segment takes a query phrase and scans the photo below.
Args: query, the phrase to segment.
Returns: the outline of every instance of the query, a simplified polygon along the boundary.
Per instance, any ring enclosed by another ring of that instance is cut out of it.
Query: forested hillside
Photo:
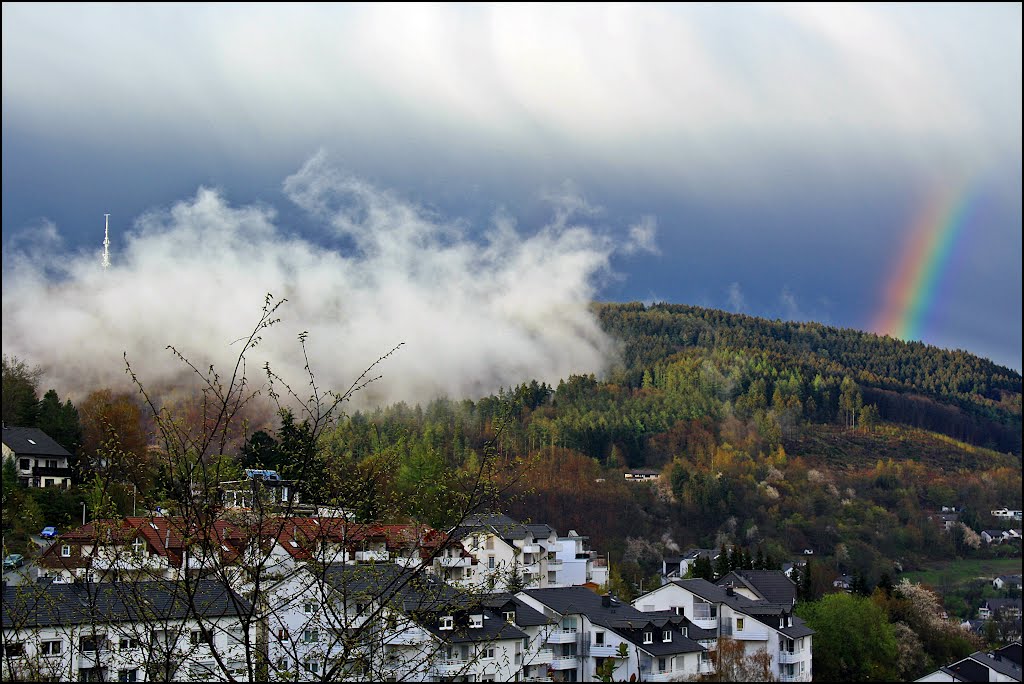
[[[317,450],[328,479],[294,471],[288,455],[309,441],[307,423],[287,413],[276,419],[248,416],[257,429],[226,456],[232,466],[275,468],[287,478],[301,479],[307,500],[317,500],[326,482],[343,480],[345,504],[367,521],[397,506],[406,514],[443,529],[452,496],[490,454],[499,454],[506,479],[505,513],[589,535],[595,549],[610,554],[619,592],[630,593],[659,569],[662,556],[692,546],[738,545],[778,561],[813,550],[821,586],[829,584],[828,573],[856,573],[868,583],[926,560],[991,553],[979,546],[976,532],[997,525],[988,512],[1001,507],[1021,508],[1021,374],[971,355],[815,324],[785,323],[678,305],[594,304],[594,310],[605,329],[619,341],[620,356],[605,376],[573,376],[551,385],[524,377],[522,384],[476,400],[438,398],[424,405],[398,404],[350,414],[321,435]],[[39,401],[28,366],[4,358],[4,416],[11,423],[49,425],[60,407],[60,438],[75,454],[85,483],[99,451],[115,438],[147,492],[171,506],[189,483],[176,481],[147,450],[144,436],[148,429],[135,396],[98,388],[76,408],[52,392]],[[43,496],[33,522],[75,515],[80,499],[48,502]],[[627,483],[622,474],[633,467],[659,470],[657,484]],[[945,532],[931,513],[955,505],[962,523]],[[120,507],[131,506],[132,486],[107,492]]]

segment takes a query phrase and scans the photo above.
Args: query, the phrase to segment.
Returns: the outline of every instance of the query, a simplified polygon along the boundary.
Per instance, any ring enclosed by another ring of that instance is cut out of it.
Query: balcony
[[[390,556],[388,550],[369,550],[365,551],[355,551],[355,558],[357,562],[387,562]]]
[[[673,681],[681,675],[681,672],[667,670],[663,672],[652,672],[644,676],[644,681],[657,682],[664,682]]]
[[[383,637],[383,643],[390,645],[414,645],[426,643],[432,638],[423,628],[417,627],[402,628],[404,629],[387,630]]]
[[[554,653],[553,649],[547,648],[541,648],[534,655],[527,654],[526,663],[528,665],[538,665],[551,663],[554,658]]]
[[[563,560],[556,558],[547,558],[547,564],[549,568],[561,567],[563,564]]]
[[[695,616],[690,618],[694,625],[702,629],[717,629],[718,625],[718,620],[717,616]]]
[[[546,643],[555,644],[576,643],[578,628],[572,627],[570,628],[561,628],[554,631],[549,634]]]
[[[785,682],[794,682],[805,681],[805,676],[797,673],[791,674],[780,673],[778,676],[778,681]]]
[[[561,670],[576,669],[578,665],[578,660],[577,656],[557,656],[552,659],[549,667],[553,670]]]
[[[436,662],[433,668],[438,676],[443,677],[456,676],[465,673],[470,661],[461,659],[447,659]]]
[[[801,650],[791,652],[786,650],[780,650],[778,657],[778,664],[789,664],[796,663],[803,660],[804,652]]]
[[[539,553],[540,549],[539,545],[535,544],[531,544],[529,545],[525,545],[521,548],[521,552],[525,554],[529,553],[532,554]]]
[[[618,649],[616,646],[604,645],[591,645],[589,651],[589,655],[593,657],[618,657]]]

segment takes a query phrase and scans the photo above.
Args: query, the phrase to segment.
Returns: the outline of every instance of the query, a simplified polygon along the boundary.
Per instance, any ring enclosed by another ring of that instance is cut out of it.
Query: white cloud
[[[386,378],[372,386],[365,398],[372,401],[423,400],[441,394],[471,398],[533,378],[554,382],[575,372],[602,372],[612,347],[588,308],[600,279],[607,274],[614,243],[585,225],[558,221],[525,235],[500,214],[485,239],[466,238],[457,223],[443,221],[415,205],[339,171],[320,153],[284,182],[287,195],[329,229],[335,229],[350,247],[333,251],[283,233],[270,206],[232,206],[220,192],[202,187],[192,198],[141,216],[130,234],[114,237],[118,246],[109,272],[101,270],[98,254],[66,255],[38,252],[11,259],[3,290],[3,349],[45,367],[48,381],[62,393],[124,383],[122,350],[144,380],[157,387],[180,381],[182,368],[164,349],[173,344],[203,368],[210,362],[222,367],[238,349],[230,345],[253,325],[266,292],[290,300],[280,311],[282,323],[266,335],[250,361],[251,374],[266,360],[285,377],[301,384],[304,370],[295,335],[306,330],[314,369],[322,385],[345,388],[370,362],[402,341],[405,346],[381,368]],[[44,273],[56,267],[62,277],[43,287]]]
[[[630,226],[628,233],[629,239],[620,250],[625,254],[646,253],[656,255],[661,253],[656,241],[657,229],[657,222],[654,216],[643,216],[640,221]]]

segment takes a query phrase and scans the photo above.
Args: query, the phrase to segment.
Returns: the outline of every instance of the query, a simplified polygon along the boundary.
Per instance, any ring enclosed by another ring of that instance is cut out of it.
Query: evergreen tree
[[[714,568],[714,579],[717,580],[729,573],[731,571],[728,547],[723,543],[719,551],[718,557],[715,561]]]
[[[78,410],[69,399],[62,405],[59,399],[57,393],[54,389],[50,389],[39,403],[37,409],[36,426],[44,432],[72,454],[76,454],[78,449],[81,444],[83,432]]]

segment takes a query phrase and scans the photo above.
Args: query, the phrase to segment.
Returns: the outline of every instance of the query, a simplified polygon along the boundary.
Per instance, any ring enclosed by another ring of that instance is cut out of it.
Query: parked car
[[[5,571],[14,569],[23,565],[24,559],[21,554],[9,554],[3,561],[3,570]]]
[[[40,536],[45,539],[52,539],[58,536],[58,529],[52,526],[46,526],[42,531]]]

